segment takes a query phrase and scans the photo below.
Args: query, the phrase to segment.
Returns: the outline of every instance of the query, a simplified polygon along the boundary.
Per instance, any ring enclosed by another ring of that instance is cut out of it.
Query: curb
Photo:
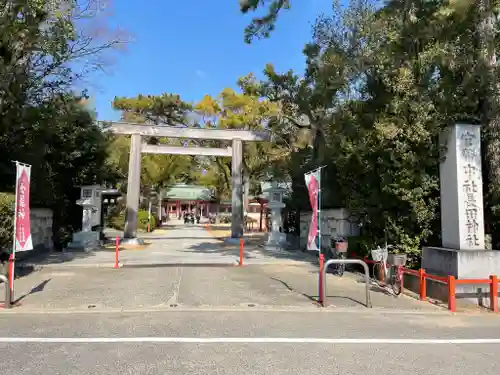
[[[179,262],[162,262],[160,263],[142,263],[124,264],[124,268],[151,268],[174,267],[209,267],[214,268],[218,267],[222,268],[229,267],[234,267],[238,265],[238,262],[229,262],[225,263],[219,262],[198,262],[200,263],[194,262],[185,262],[187,263]]]
[[[255,305],[251,307],[233,306],[207,306],[193,307],[180,305],[175,307],[167,306],[161,306],[145,308],[93,308],[84,309],[80,308],[70,309],[44,309],[36,308],[30,309],[25,306],[9,309],[4,309],[0,308],[0,316],[4,314],[27,315],[61,315],[84,314],[126,314],[163,313],[177,313],[181,312],[204,313],[216,312],[227,313],[250,312],[273,313],[304,313],[327,314],[380,315],[406,315],[445,316],[457,316],[449,311],[435,311],[401,310],[375,307],[368,309],[363,307],[353,308],[349,308],[329,307],[323,308],[316,306],[292,306]],[[473,315],[464,313],[459,316],[466,316]]]
[[[234,267],[238,265],[237,261],[232,262],[185,262],[187,263],[179,262],[169,262],[147,263],[134,263],[128,264],[119,262],[119,268],[150,268],[173,267]],[[99,264],[101,263],[77,264],[67,264],[63,263],[45,264],[34,264],[27,263],[18,266],[21,268],[34,268],[35,270],[48,269],[64,269],[62,268],[74,269],[109,268],[113,269],[115,268],[113,263]]]
[[[21,269],[26,268],[33,268],[36,270],[40,270],[46,268],[83,268],[81,269],[90,268],[115,268],[113,263],[105,264],[92,263],[88,264],[67,264],[63,263],[45,264],[38,264],[26,263],[22,265],[17,265],[15,266]],[[125,267],[123,263],[119,263],[119,268]]]

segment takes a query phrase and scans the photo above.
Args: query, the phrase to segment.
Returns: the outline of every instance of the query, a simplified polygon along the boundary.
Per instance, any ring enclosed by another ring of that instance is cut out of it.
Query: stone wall
[[[52,210],[43,208],[31,208],[30,211],[31,231],[32,235],[33,250],[16,253],[16,260],[24,260],[33,257],[42,253],[52,251],[54,246],[52,229],[53,219],[53,214]],[[0,263],[0,274],[6,275],[8,271],[7,261],[3,264]]]
[[[349,213],[346,209],[340,208],[342,209],[330,209],[321,211],[321,233],[322,249],[330,249],[331,239],[340,236],[344,237],[359,236],[359,227],[350,217]],[[300,214],[300,248],[305,249],[307,245],[307,239],[312,212],[306,212]]]
[[[51,209],[43,208],[31,208],[30,211],[31,227],[33,250],[22,252],[18,252],[15,259],[22,260],[33,257],[41,253],[52,251],[54,247],[52,226],[53,224],[53,213]]]
[[[32,239],[33,246],[34,250],[42,250],[49,251],[53,250],[54,245],[53,240],[53,234],[52,230],[53,220],[53,213],[51,209],[41,208],[30,208],[30,219]],[[8,249],[0,249],[1,250],[10,250]]]
[[[53,213],[51,209],[41,208],[35,208],[31,210],[30,214],[31,220],[31,228],[32,238],[34,249],[41,248],[48,250],[53,250],[54,243],[53,242],[53,232],[52,228],[53,222]]]

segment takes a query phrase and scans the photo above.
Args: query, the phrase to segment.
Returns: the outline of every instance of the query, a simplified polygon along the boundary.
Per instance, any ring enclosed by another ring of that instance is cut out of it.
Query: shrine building
[[[181,184],[177,184],[162,190],[162,216],[168,218],[173,218],[180,217],[183,212],[200,212],[202,217],[206,217],[217,214],[226,215],[231,213],[231,200],[217,201],[214,196],[212,190],[203,186]],[[261,213],[266,210],[267,199],[263,197],[249,197],[245,212],[249,216],[258,218]]]

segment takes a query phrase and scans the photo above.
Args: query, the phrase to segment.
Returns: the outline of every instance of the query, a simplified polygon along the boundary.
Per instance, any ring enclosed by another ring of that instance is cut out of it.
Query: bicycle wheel
[[[384,280],[380,281],[380,276],[383,272],[382,262],[376,262],[373,266],[373,277],[376,282],[376,283],[380,285]]]
[[[337,273],[338,276],[341,277],[343,276],[345,269],[345,264],[338,264]]]
[[[394,268],[394,274],[395,275],[391,276],[391,286],[393,291],[396,296],[400,295],[402,291],[402,287],[401,276],[396,268],[395,270]]]

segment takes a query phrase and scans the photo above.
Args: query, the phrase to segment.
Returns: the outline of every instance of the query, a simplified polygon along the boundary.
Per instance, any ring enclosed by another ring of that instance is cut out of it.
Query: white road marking
[[[362,338],[356,339],[310,338],[287,338],[227,337],[212,338],[198,337],[90,337],[86,338],[82,337],[0,337],[0,343],[63,343],[72,344],[81,343],[85,344],[92,343],[172,343],[181,344],[179,343],[197,344],[224,344],[228,343],[235,344],[332,344],[336,345],[349,344],[374,344],[419,345],[436,344],[440,345],[477,344],[500,344],[500,339],[366,339]]]

